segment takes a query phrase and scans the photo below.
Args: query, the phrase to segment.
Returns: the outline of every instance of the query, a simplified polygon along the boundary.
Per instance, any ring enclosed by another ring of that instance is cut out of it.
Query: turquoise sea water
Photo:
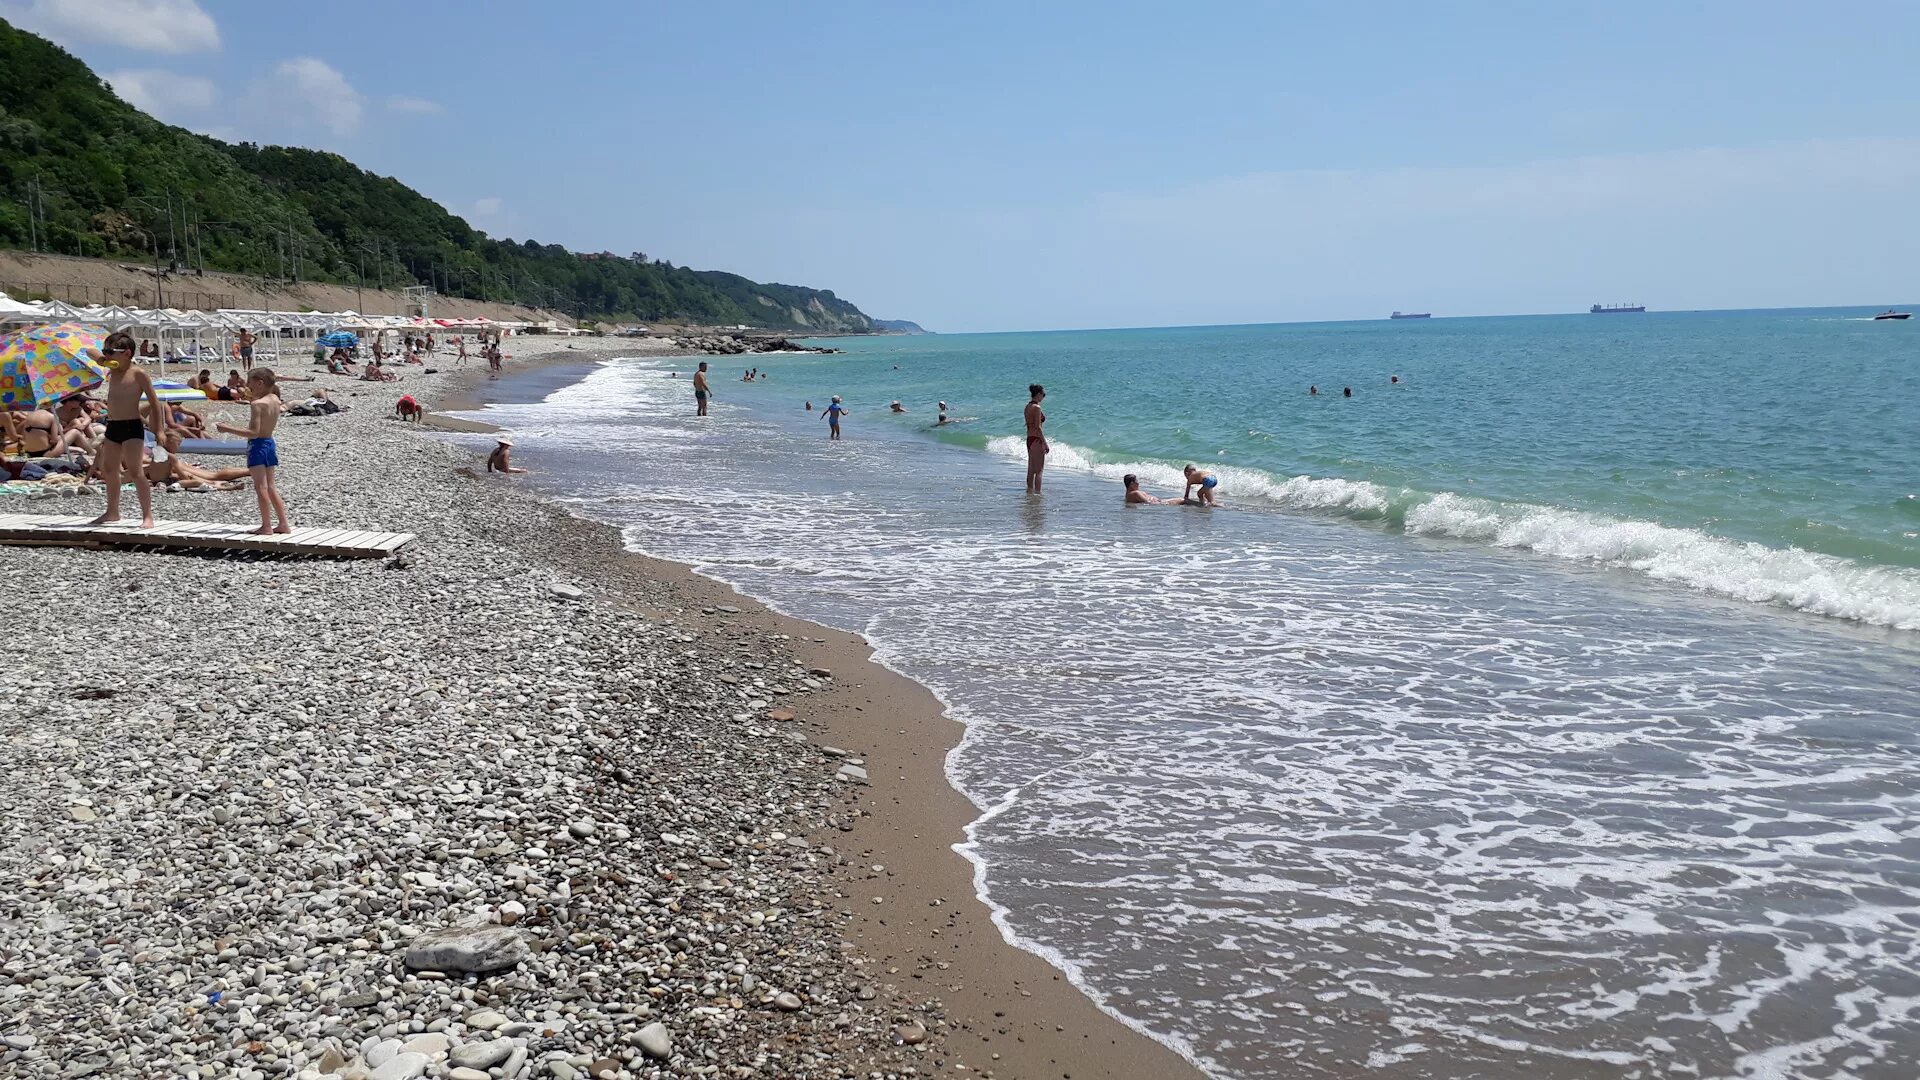
[[[1070,466],[1197,463],[1226,472],[1227,492],[1245,499],[1381,522],[1389,528],[1534,548],[1568,557],[1636,564],[1689,585],[1881,623],[1920,627],[1920,578],[1897,584],[1859,575],[1874,567],[1920,568],[1920,323],[1872,322],[1869,309],[1499,318],[848,340],[842,360],[808,364],[807,379],[858,391],[869,408],[898,397],[921,416],[939,398],[981,421],[939,435],[955,444],[984,446],[992,434],[1018,434],[1018,408],[1027,380],[1046,376],[1051,434]],[[1841,559],[1792,562],[1694,543],[1704,537],[1798,549]],[[1699,536],[1661,534],[1652,525],[1695,531]],[[1597,514],[1616,529],[1566,515]]]
[[[1008,938],[1047,956],[1107,1009],[1223,1077],[1840,1077],[1920,1074],[1920,557],[1914,506],[1920,325],[1871,323],[1863,310],[1460,320],[833,341],[847,353],[717,359],[714,415],[693,417],[687,360],[619,361],[487,417],[512,428],[533,484],[622,529],[633,547],[689,562],[787,611],[866,635],[882,661],[932,687],[967,728],[947,773],[982,811],[963,847]],[[1134,470],[1165,496],[1188,460],[1221,474],[1222,509],[1122,506],[1117,475]],[[1030,381],[1045,383],[1053,454],[1043,495],[1023,495],[1019,412]],[[837,392],[851,405],[844,442],[828,444],[816,409]],[[961,424],[935,430],[933,403],[944,397]]]

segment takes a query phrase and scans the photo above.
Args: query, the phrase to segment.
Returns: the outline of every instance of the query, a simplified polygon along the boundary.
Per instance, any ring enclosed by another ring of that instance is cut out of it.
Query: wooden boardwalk
[[[90,517],[28,514],[0,514],[0,544],[51,546],[183,549],[291,557],[374,558],[388,556],[413,542],[415,535],[302,526],[285,535],[255,535],[251,525],[219,522],[158,521],[153,529],[139,529],[137,518],[108,525],[90,525]]]

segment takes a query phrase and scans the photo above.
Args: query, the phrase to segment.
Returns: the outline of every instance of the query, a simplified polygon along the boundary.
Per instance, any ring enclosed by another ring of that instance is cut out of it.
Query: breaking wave
[[[1279,476],[1256,468],[1222,467],[1211,470],[1220,478],[1221,490],[1236,503],[1313,511],[1373,522],[1413,535],[1442,537],[1630,570],[1715,595],[1903,630],[1920,630],[1920,572],[1905,568],[1866,565],[1835,555],[1729,539],[1697,530],[1541,505],[1505,502],[1447,492],[1434,493],[1330,477]],[[1152,460],[1106,462],[1073,445],[1053,442],[1049,465],[1115,479],[1132,472],[1148,487],[1181,487],[1185,481],[1179,466]],[[1023,439],[999,436],[986,444],[993,454],[1025,460]]]

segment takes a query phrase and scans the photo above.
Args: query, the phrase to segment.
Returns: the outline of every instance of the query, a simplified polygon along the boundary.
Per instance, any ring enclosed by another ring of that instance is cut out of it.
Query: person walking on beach
[[[841,418],[846,412],[840,396],[834,394],[828,407],[823,410],[823,414],[829,425],[829,441],[841,441]]]
[[[1026,489],[1028,493],[1040,493],[1042,484],[1042,474],[1050,448],[1044,436],[1043,426],[1047,416],[1040,406],[1046,396],[1042,384],[1029,384],[1030,400],[1024,410],[1028,464],[1026,479]]]
[[[696,416],[708,416],[708,403],[710,395],[710,390],[707,373],[709,365],[707,361],[701,361],[693,377],[694,393],[696,400]]]
[[[468,358],[465,340],[463,335],[456,335],[453,339],[457,349],[457,358],[456,365],[462,367]]]
[[[116,331],[105,339],[99,356],[110,371],[107,381],[107,420],[104,438],[98,446],[96,464],[106,491],[106,510],[90,524],[98,525],[119,521],[121,492],[125,473],[132,476],[142,516],[141,528],[150,529],[155,526],[150,482],[141,464],[146,427],[141,418],[141,398],[147,399],[156,435],[164,435],[167,429],[167,411],[162,407],[150,375],[134,363],[136,347],[131,334]]]
[[[257,339],[251,331],[243,329],[239,337],[239,359],[242,370],[250,372],[253,360],[254,346]]]
[[[266,368],[258,368],[249,373],[248,384],[251,398],[250,423],[244,428],[226,424],[215,425],[220,432],[246,438],[248,442],[246,460],[262,522],[255,534],[290,533],[292,528],[288,512],[277,490],[276,475],[278,465],[277,448],[274,435],[281,409],[274,372]],[[277,513],[279,524],[276,529],[272,520]]]

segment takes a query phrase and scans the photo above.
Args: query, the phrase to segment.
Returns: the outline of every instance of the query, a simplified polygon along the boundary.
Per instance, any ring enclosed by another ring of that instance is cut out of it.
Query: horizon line
[[[924,336],[966,336],[1001,334],[1110,332],[1141,330],[1163,330],[1277,326],[1356,324],[1393,321],[1387,316],[1272,320],[1248,322],[1158,324],[1152,325],[1027,328],[987,330],[943,331],[927,330]],[[1903,306],[1898,302],[1892,305],[1872,304],[1826,304],[1755,307],[1649,309],[1635,314],[1657,315],[1772,312],[1873,309],[1896,310]],[[1429,313],[1429,319],[1468,319],[1557,317],[1593,314],[1588,309],[1528,312],[1461,313],[1444,315]],[[831,335],[845,337],[923,336],[911,334]],[[1920,300],[1909,305],[1920,309]],[[804,332],[795,336],[809,337]]]

